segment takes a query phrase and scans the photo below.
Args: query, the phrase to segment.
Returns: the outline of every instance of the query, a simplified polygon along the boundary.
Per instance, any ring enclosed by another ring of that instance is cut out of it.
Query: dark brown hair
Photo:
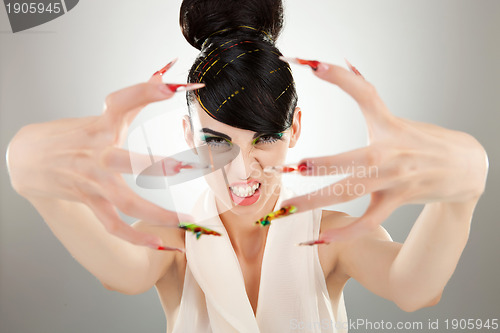
[[[279,59],[281,53],[275,46],[275,42],[279,35],[283,24],[283,9],[281,0],[183,0],[180,12],[180,24],[184,35],[188,42],[201,51],[188,74],[188,82],[202,82],[206,84],[205,88],[187,94],[189,107],[196,102],[213,118],[231,126],[258,132],[266,132],[270,133],[281,132],[292,125],[293,113],[297,103],[297,95],[291,71],[287,63]]]

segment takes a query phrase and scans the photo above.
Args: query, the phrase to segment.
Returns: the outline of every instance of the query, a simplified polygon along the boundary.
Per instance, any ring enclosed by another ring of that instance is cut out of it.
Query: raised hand
[[[297,171],[306,176],[336,174],[343,170],[351,170],[346,178],[338,182],[311,193],[284,201],[282,207],[295,206],[298,213],[316,208],[352,200],[371,193],[371,202],[365,213],[355,222],[344,228],[327,230],[320,235],[320,243],[349,238],[372,230],[381,223],[398,207],[405,204],[439,202],[462,203],[477,200],[484,190],[488,168],[487,154],[477,140],[468,134],[443,128],[435,125],[408,120],[394,116],[382,101],[373,85],[366,81],[357,70],[348,63],[352,72],[339,66],[313,61],[293,61],[311,67],[315,75],[321,79],[337,85],[356,100],[366,120],[369,136],[369,146],[337,155],[314,158],[306,158],[299,162]],[[278,166],[275,170],[284,170]]]
[[[164,209],[142,198],[127,186],[120,173],[132,173],[130,152],[120,148],[125,138],[128,126],[136,116],[147,104],[171,98],[176,91],[202,88],[203,84],[163,84],[161,77],[175,62],[171,62],[161,70],[155,73],[148,82],[142,83],[119,90],[107,96],[103,115],[83,118],[63,119],[44,123],[28,125],[20,130],[10,143],[8,154],[8,164],[12,184],[16,191],[30,200],[47,198],[80,202],[88,206],[109,232],[134,244],[158,248],[161,244],[160,237],[138,231],[122,221],[118,214],[117,209],[126,214],[154,224],[177,227],[179,221],[178,214]],[[163,159],[163,171],[165,175],[177,174],[182,167],[182,162],[168,159]],[[180,215],[183,221],[190,220],[189,216]]]

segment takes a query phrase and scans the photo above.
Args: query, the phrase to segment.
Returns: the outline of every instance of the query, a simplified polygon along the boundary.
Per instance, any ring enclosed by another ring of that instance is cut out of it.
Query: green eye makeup
[[[257,137],[252,141],[252,145],[261,144],[267,144],[274,143],[283,138],[284,133],[280,133],[264,134]]]
[[[223,146],[232,146],[232,142],[229,140],[225,138],[213,136],[205,135],[203,135],[201,139],[204,142],[208,145],[212,147],[217,148]]]

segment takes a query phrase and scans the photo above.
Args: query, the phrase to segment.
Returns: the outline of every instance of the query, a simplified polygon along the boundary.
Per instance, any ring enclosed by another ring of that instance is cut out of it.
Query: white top
[[[223,224],[218,216],[213,193],[209,190],[201,199],[194,216],[205,216],[205,220],[199,223],[221,233],[220,237],[206,235],[197,240],[193,233],[186,233],[185,244],[187,263],[182,297],[177,319],[174,328],[173,333],[198,332],[260,332],[264,333],[287,332],[332,332],[344,333],[348,330],[336,328],[335,321],[346,324],[347,320],[343,296],[339,300],[337,316],[333,315],[332,306],[319,260],[317,246],[296,246],[297,243],[318,238],[320,226],[321,210],[298,213],[273,221],[269,227],[263,258],[257,308],[255,317],[246,292],[243,275],[237,258]],[[282,194],[277,202],[276,207],[287,197],[291,197],[291,193]],[[206,216],[212,216],[207,221]]]

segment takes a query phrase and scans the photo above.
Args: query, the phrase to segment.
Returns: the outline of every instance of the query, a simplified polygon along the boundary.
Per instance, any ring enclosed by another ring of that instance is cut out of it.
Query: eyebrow
[[[206,133],[218,136],[228,140],[228,141],[232,141],[232,138],[229,136],[223,133],[215,131],[209,128],[202,128],[199,132]],[[261,132],[257,132],[253,134],[253,139],[255,139],[263,135],[267,134],[268,133]]]
[[[215,131],[211,129],[207,128],[202,128],[199,132],[206,133],[218,136],[223,138],[229,141],[232,141],[232,138],[229,136],[223,133]]]

